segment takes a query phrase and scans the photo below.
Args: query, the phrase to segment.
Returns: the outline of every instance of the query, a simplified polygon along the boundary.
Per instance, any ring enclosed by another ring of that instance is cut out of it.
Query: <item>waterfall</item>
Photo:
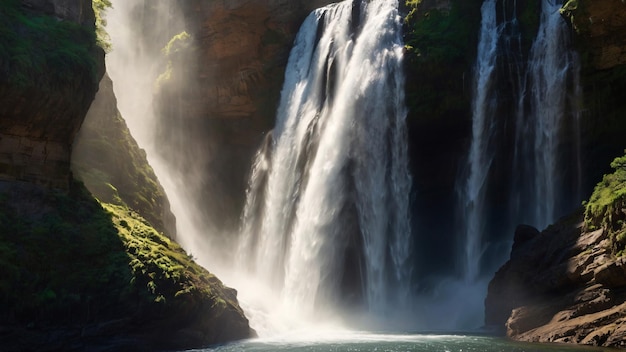
[[[306,316],[343,306],[363,306],[370,311],[380,313],[395,304],[402,304],[408,297],[410,270],[410,231],[408,211],[410,185],[406,139],[401,27],[396,0],[373,0],[369,1],[346,1],[316,10],[310,14],[301,27],[290,55],[274,129],[258,152],[251,174],[239,245],[238,264],[251,274],[274,287],[280,293],[283,304]]]
[[[542,228],[556,220],[560,199],[563,195],[559,188],[562,181],[560,172],[563,168],[563,162],[560,156],[563,139],[563,126],[566,120],[566,114],[570,113],[568,99],[572,75],[577,75],[577,62],[575,56],[569,49],[569,30],[559,11],[562,5],[561,1],[555,0],[542,0],[542,5],[540,25],[537,36],[532,47],[529,61],[530,97],[530,115],[527,122],[534,128],[532,138],[534,157],[533,161],[534,177],[534,214],[532,215],[533,225]]]
[[[558,0],[542,0],[538,31],[528,54],[523,54],[516,12],[519,5],[516,1],[505,1],[501,4],[504,14],[502,22],[496,24],[496,1],[485,0],[482,7],[482,22],[477,54],[475,88],[472,106],[472,139],[468,155],[467,172],[463,175],[460,202],[463,211],[462,232],[464,247],[462,251],[463,278],[470,282],[480,277],[491,240],[499,237],[493,232],[502,231],[512,234],[516,224],[525,223],[542,229],[580,203],[580,136],[577,105],[581,92],[578,76],[579,65],[576,55],[569,47],[569,30],[559,11],[561,4]],[[494,181],[501,184],[508,182],[510,191],[504,203],[500,194],[505,187],[489,191],[488,186]],[[492,250],[491,257],[498,257],[500,262],[506,258]],[[517,61],[524,56],[528,57],[526,63]],[[504,182],[496,177],[506,177],[511,179]],[[497,92],[510,92],[509,96]],[[502,223],[493,224],[495,218]],[[513,18],[507,18],[509,12]]]
[[[464,278],[468,281],[474,281],[479,274],[480,264],[480,258],[482,254],[482,234],[484,230],[484,204],[487,187],[487,179],[494,152],[493,147],[490,146],[494,130],[494,85],[497,50],[500,33],[496,18],[496,0],[486,0],[481,7],[481,16],[482,16],[475,77],[474,97],[472,107],[472,140],[468,157],[469,167],[469,173],[463,196],[465,221],[464,226],[465,233],[464,264]]]

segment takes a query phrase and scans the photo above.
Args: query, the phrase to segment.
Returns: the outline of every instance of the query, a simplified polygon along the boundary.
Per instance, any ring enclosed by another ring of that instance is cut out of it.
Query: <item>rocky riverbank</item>
[[[490,283],[486,300],[486,324],[504,332],[512,339],[523,341],[546,342],[562,342],[626,348],[626,259],[624,252],[626,237],[626,206],[624,190],[626,175],[623,157],[616,159],[611,165],[616,171],[606,176],[596,187],[589,201],[583,209],[540,232],[533,227],[522,225],[517,228],[510,259],[496,274]]]

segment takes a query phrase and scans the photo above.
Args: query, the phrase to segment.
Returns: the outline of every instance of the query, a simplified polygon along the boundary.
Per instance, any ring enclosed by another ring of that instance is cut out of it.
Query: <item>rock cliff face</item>
[[[104,53],[95,43],[94,28],[94,15],[90,1],[25,1],[20,2],[10,1],[1,5],[0,19],[5,46],[0,44],[0,180],[20,180],[58,188],[67,188],[70,180],[70,161],[71,145],[97,89],[97,83],[104,71],[103,65]],[[40,21],[28,21],[25,17],[36,18]]]
[[[117,111],[109,80],[103,80],[102,98],[95,103],[91,118],[84,132],[83,153],[79,171],[96,191],[102,203],[71,177],[70,158],[74,138],[92,102],[104,70],[104,51],[97,46],[91,1],[34,1],[2,0],[0,4],[0,351],[146,351],[191,349],[254,335],[236,299],[236,292],[199,265],[176,243],[162,234],[170,226],[158,213],[167,211],[163,195],[145,158],[128,133]],[[141,213],[155,223],[156,229],[136,213]]]
[[[596,69],[606,69],[621,65],[626,64],[626,3],[620,0],[570,0],[563,7],[562,13],[570,20],[574,28],[578,33],[588,50],[591,56],[591,61]]]
[[[133,210],[123,206],[99,203],[79,184],[73,183],[68,192],[48,189],[28,183],[0,181],[0,350],[8,352],[16,351],[164,351],[185,350],[250,337],[253,333],[236,299],[236,291],[223,285],[221,281],[199,265],[173,241],[160,234]]]
[[[299,1],[289,0],[233,1],[227,0],[179,2],[184,15],[187,31],[191,37],[191,44],[184,50],[170,57],[172,69],[167,80],[160,82],[160,132],[158,138],[164,146],[162,153],[174,169],[181,170],[180,178],[185,180],[188,195],[201,211],[201,220],[208,229],[235,230],[243,206],[247,177],[253,154],[265,133],[272,128],[283,80],[283,76],[291,46],[300,24],[312,9],[328,4],[331,0]],[[177,146],[174,154],[169,146]]]
[[[572,0],[565,3],[561,12],[572,24],[573,43],[581,58],[581,80],[583,95],[581,122],[581,127],[583,142],[583,162],[588,165],[589,176],[586,182],[589,188],[608,171],[607,166],[614,157],[621,154],[625,146],[623,142],[623,134],[626,129],[626,120],[622,119],[626,111],[626,102],[623,98],[623,93],[626,88],[626,4],[620,0]]]
[[[541,232],[529,226],[518,226],[510,259],[496,274],[489,286],[486,302],[486,325],[506,330],[507,336],[516,340],[542,342],[561,342],[620,347],[626,347],[626,295],[626,262],[623,257],[617,257],[612,254],[610,242],[605,230],[584,231],[582,214],[578,213]]]
[[[113,84],[109,76],[105,75],[100,83],[98,92],[87,114],[73,145],[72,162],[72,171],[77,179],[83,181],[88,190],[102,202],[126,205],[136,211],[156,229],[171,238],[175,238],[176,232],[175,216],[170,211],[169,202],[160,183],[146,158],[146,154],[136,143],[117,108],[117,101],[113,91]]]

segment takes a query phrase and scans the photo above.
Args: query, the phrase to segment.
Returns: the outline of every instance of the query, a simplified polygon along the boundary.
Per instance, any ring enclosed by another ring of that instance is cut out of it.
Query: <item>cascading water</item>
[[[557,216],[573,209],[580,201],[579,196],[568,196],[572,188],[564,182],[565,159],[574,160],[574,184],[579,183],[578,134],[576,105],[575,101],[580,92],[576,85],[577,68],[575,56],[567,47],[569,35],[565,22],[559,14],[560,2],[553,0],[542,0],[540,23],[536,37],[528,54],[522,53],[521,36],[516,16],[519,4],[515,1],[504,1],[499,4],[493,0],[485,0],[482,7],[482,22],[477,55],[473,108],[472,139],[468,157],[467,173],[463,174],[460,202],[463,216],[461,233],[464,245],[461,254],[462,277],[466,284],[484,285],[485,275],[490,276],[495,268],[488,264],[500,265],[506,258],[506,252],[498,251],[492,240],[502,237],[493,234],[502,232],[512,234],[517,224],[526,223],[541,228],[556,220]],[[510,193],[504,196],[500,193],[507,188],[501,186],[489,189],[493,183],[502,185],[508,182]],[[498,7],[503,15],[496,17]],[[525,64],[519,58],[529,57]]]
[[[465,219],[464,228],[465,232],[464,261],[464,279],[469,282],[476,280],[480,272],[480,258],[482,254],[482,234],[484,230],[484,205],[489,169],[495,153],[491,144],[494,131],[494,116],[495,98],[493,89],[495,77],[497,46],[501,31],[498,26],[496,18],[496,0],[488,0],[483,3],[481,10],[482,18],[475,77],[474,97],[472,108],[472,141],[469,154],[469,174],[463,193]]]
[[[462,179],[458,182],[460,203],[459,205],[462,216],[458,225],[462,229],[459,233],[457,253],[459,272],[460,276],[451,278],[445,277],[439,279],[435,291],[418,297],[418,316],[428,317],[427,325],[420,327],[427,329],[472,329],[477,327],[483,316],[483,301],[486,294],[486,279],[481,276],[481,258],[484,251],[483,235],[488,221],[485,216],[490,170],[496,151],[493,140],[497,125],[495,114],[497,99],[495,87],[497,66],[498,46],[502,36],[504,26],[497,23],[496,8],[496,0],[486,0],[481,7],[481,24],[474,78],[472,113],[472,139],[465,172]]]
[[[381,315],[405,304],[409,297],[411,272],[410,231],[408,216],[409,178],[407,164],[401,29],[396,0],[355,0],[333,5],[314,11],[303,25],[291,54],[275,127],[259,151],[251,175],[235,263],[241,271],[271,287],[273,292],[260,291],[260,287],[232,285],[240,289],[240,300],[256,295],[271,303],[267,310],[284,308],[291,317],[303,318],[336,311],[338,307],[349,307]],[[503,76],[498,70],[510,56],[497,54],[506,40],[506,24],[497,24],[496,8],[501,1],[485,0],[475,80],[472,135],[467,172],[459,183],[464,229],[460,254],[461,279],[447,286],[448,299],[426,299],[416,311],[443,322],[439,326],[430,321],[423,328],[461,328],[477,326],[482,309],[486,275],[494,268],[485,264],[485,256],[499,257],[489,243],[495,237],[491,233],[512,233],[514,224],[524,222],[543,227],[567,207],[560,184],[561,155],[571,153],[562,149],[578,143],[576,122],[576,59],[567,49],[567,31],[554,1],[542,0],[541,26],[530,53],[528,62],[521,60]],[[134,7],[157,3],[151,1],[114,1],[120,23],[111,23],[114,51],[108,58],[109,70],[116,86],[120,108],[171,198],[183,245],[212,270],[215,266],[203,252],[210,240],[200,234],[208,231],[184,216],[192,211],[167,167],[152,150],[155,141],[145,126],[150,126],[152,86],[158,74],[152,54],[142,48],[142,43],[122,30],[133,26]],[[515,82],[513,103],[503,103],[496,91],[515,72],[521,72]],[[506,168],[505,176],[519,175],[506,192],[486,188]],[[498,215],[512,214],[504,227],[492,225],[494,207]],[[515,122],[498,117],[503,105],[513,106],[506,116],[515,116]],[[507,204],[494,202],[495,192],[507,193]],[[503,136],[509,136],[515,148],[501,148]],[[469,319],[458,317],[463,309],[474,309]],[[176,33],[166,33],[156,52]],[[243,301],[248,316],[255,308]],[[230,284],[228,275],[218,274]]]
[[[578,75],[578,64],[574,53],[569,50],[569,30],[559,11],[563,2],[556,0],[543,0],[540,25],[536,39],[532,47],[529,61],[530,101],[530,115],[526,121],[534,127],[531,140],[534,156],[532,166],[534,173],[533,185],[534,197],[532,225],[542,228],[554,221],[559,211],[560,200],[563,196],[560,186],[561,180],[562,160],[560,156],[562,146],[564,126],[568,114],[573,115],[576,121],[578,113],[569,110],[571,106],[568,101],[570,93],[579,94],[578,88],[570,86],[578,83],[576,78],[571,78]],[[575,134],[574,139],[579,138]]]
[[[364,305],[370,311],[381,313],[407,299],[410,280],[408,198],[410,187],[406,141],[401,26],[397,10],[397,0],[374,0],[370,1],[347,1],[316,10],[303,23],[291,53],[274,130],[258,154],[253,169],[243,221],[238,262],[280,292],[282,302],[305,316],[320,312],[325,308],[336,309],[338,304]]]
[[[163,157],[162,146],[163,141],[158,139],[157,132],[159,117],[154,108],[155,104],[154,94],[158,78],[166,69],[166,60],[161,51],[173,36],[183,31],[184,26],[182,14],[175,2],[164,0],[111,0],[113,7],[107,13],[107,31],[111,38],[113,49],[106,57],[107,71],[112,78],[120,112],[124,117],[133,136],[141,148],[146,150],[148,160],[168,196],[172,212],[176,215],[177,233],[177,240],[187,251],[196,256],[201,264],[215,270],[215,263],[210,262],[211,255],[200,255],[201,252],[208,252],[210,238],[197,235],[208,231],[197,222],[197,211],[189,203],[186,183],[192,178],[182,179],[176,171],[178,169]],[[179,146],[170,145],[166,146],[170,150],[180,150]],[[178,159],[187,158],[187,155],[179,155]],[[154,22],[164,25],[155,26]],[[177,130],[170,130],[171,135]]]
[[[482,256],[486,248],[482,238],[488,230],[483,226],[487,212],[485,208],[486,186],[492,176],[491,162],[498,157],[502,160],[511,159],[511,193],[508,204],[497,205],[510,209],[511,216],[509,228],[511,233],[515,224],[526,223],[541,228],[556,220],[556,216],[572,208],[571,200],[579,202],[579,195],[572,197],[565,196],[571,190],[563,184],[563,154],[577,155],[578,124],[575,100],[580,93],[577,83],[578,66],[575,54],[568,49],[569,34],[566,24],[559,12],[561,5],[557,0],[542,0],[540,23],[536,37],[531,47],[525,73],[517,85],[511,86],[518,96],[513,98],[517,109],[508,112],[516,116],[512,156],[497,156],[509,150],[495,149],[491,146],[502,143],[496,140],[507,135],[508,121],[497,121],[499,103],[495,97],[495,91],[499,86],[496,68],[496,51],[506,52],[510,44],[498,39],[504,26],[517,23],[515,17],[509,23],[495,24],[496,1],[488,0],[483,3],[482,24],[477,63],[476,88],[473,104],[473,121],[472,142],[469,155],[469,172],[462,197],[465,213],[464,230],[466,247],[465,251],[464,276],[467,280],[475,280],[480,274]],[[575,168],[574,183],[579,183],[579,164]],[[506,62],[498,65],[506,67],[519,66],[515,63]],[[563,143],[564,138],[568,138],[573,142]],[[579,157],[574,156],[575,163],[580,163]]]
[[[179,242],[204,265],[217,272],[227,283],[240,289],[240,300],[245,301],[267,286],[282,294],[277,305],[270,293],[262,298],[265,310],[279,310],[281,305],[294,308],[288,314],[297,320],[312,312],[330,311],[340,305],[380,312],[407,299],[410,285],[408,199],[410,184],[406,141],[401,27],[396,0],[348,1],[317,10],[303,24],[290,59],[276,124],[254,166],[242,227],[239,256],[231,256],[236,264],[211,261],[213,252],[207,250],[206,228],[199,228],[190,215],[195,211],[186,203],[184,186],[168,161],[160,157],[154,128],[156,119],[152,107],[155,80],[165,67],[160,51],[172,36],[184,29],[178,24],[171,24],[165,32],[141,20],[147,9],[153,22],[169,22],[177,19],[176,6],[171,2],[146,0],[124,1],[114,0],[108,19],[114,50],[107,58],[108,70],[114,80],[119,106],[140,146],[146,149],[150,162],[169,196],[173,211],[177,217]],[[252,276],[227,271],[228,266],[247,266],[260,285],[249,285]],[[256,303],[242,302],[254,325]],[[263,334],[274,328],[254,326]]]

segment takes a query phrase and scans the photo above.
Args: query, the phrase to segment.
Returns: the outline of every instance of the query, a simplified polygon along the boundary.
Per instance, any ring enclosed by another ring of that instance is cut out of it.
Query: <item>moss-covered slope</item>
[[[83,182],[89,191],[100,200],[104,202],[127,206],[137,212],[159,231],[174,239],[176,232],[174,215],[170,211],[168,199],[152,168],[148,163],[145,151],[139,148],[117,108],[117,102],[113,90],[113,83],[106,74],[100,83],[100,88],[80,130],[74,141],[71,166],[75,177]]]
[[[224,286],[217,278],[195,263],[178,245],[159,233],[135,212],[124,206],[98,203],[80,184],[73,184],[69,194],[23,183],[0,183],[0,332],[0,351],[37,350],[90,350],[100,348],[146,350],[161,350],[191,348],[251,336],[248,323],[236,301],[236,292]]]

